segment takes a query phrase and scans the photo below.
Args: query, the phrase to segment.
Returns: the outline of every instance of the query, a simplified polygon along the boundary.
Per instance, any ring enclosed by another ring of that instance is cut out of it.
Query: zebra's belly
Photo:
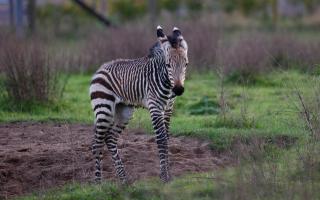
[[[125,103],[123,104],[128,105],[136,107],[140,107],[147,108],[147,100],[146,98],[131,100],[121,97],[120,98],[119,103]]]

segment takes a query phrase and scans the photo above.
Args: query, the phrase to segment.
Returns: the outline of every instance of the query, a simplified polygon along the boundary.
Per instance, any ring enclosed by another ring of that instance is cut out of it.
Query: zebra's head
[[[178,96],[182,95],[184,91],[184,86],[185,74],[188,63],[188,58],[187,54],[188,48],[187,44],[182,35],[180,30],[174,26],[173,30],[172,35],[168,36],[163,33],[163,29],[159,26],[157,28],[157,36],[162,50],[163,50],[165,57],[165,61],[167,69],[169,74],[169,78],[171,82],[172,88],[173,93]]]

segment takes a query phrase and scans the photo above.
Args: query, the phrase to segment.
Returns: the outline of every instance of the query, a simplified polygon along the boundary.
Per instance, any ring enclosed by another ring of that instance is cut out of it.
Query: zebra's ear
[[[177,38],[177,41],[180,42],[184,39],[181,32],[179,28],[175,27],[173,29],[173,33],[172,34],[174,38]]]
[[[164,35],[163,30],[161,26],[159,24],[157,27],[157,37],[160,38],[165,37],[165,33]]]
[[[182,37],[182,34],[179,28],[175,27],[173,29],[173,36],[179,38],[177,37]]]
[[[174,27],[173,30],[172,36],[168,36],[168,39],[170,43],[173,48],[177,48],[179,47],[181,42],[183,39],[183,37],[180,30],[176,27]]]
[[[163,30],[161,26],[159,24],[157,27],[157,37],[160,42],[163,42],[167,40],[167,36],[163,33]]]

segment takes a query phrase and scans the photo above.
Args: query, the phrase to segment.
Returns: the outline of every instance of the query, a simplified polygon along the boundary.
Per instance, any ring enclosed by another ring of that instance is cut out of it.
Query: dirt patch
[[[53,186],[57,186],[75,181],[86,182],[93,180],[94,163],[90,148],[93,136],[93,127],[89,125],[65,124],[18,123],[0,125],[0,198],[7,198],[23,194],[34,191],[41,191]],[[221,154],[217,154],[210,149],[209,142],[201,140],[184,137],[170,137],[170,151],[171,171],[173,176],[177,176],[189,172],[201,172],[213,170],[229,163],[229,159]],[[119,143],[120,153],[123,159],[126,169],[131,180],[136,180],[158,175],[159,171],[157,151],[154,136],[145,134],[140,131],[126,131],[120,137]],[[103,173],[104,179],[113,180],[117,180],[109,153],[105,150],[103,165]]]

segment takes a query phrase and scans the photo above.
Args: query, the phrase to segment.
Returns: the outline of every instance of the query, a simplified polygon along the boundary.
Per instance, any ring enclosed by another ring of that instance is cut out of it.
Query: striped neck
[[[165,63],[165,55],[163,51],[160,46],[159,42],[157,42],[150,48],[148,56],[149,60],[151,65],[154,70],[155,74],[159,79],[162,85],[167,89],[172,89],[173,87],[173,85],[170,80],[170,75]]]

